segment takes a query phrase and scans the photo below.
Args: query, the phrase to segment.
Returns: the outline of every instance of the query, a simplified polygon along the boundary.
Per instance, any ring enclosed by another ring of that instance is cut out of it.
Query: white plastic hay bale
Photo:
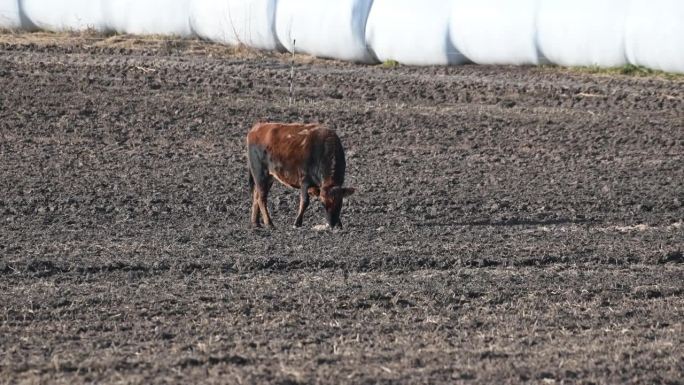
[[[539,11],[537,18],[538,47],[543,55],[552,63],[567,66],[590,66],[615,67],[627,64],[624,41],[625,21],[628,6],[628,2],[624,0],[543,0],[539,4]]]
[[[102,7],[107,29],[119,33],[125,33],[143,35],[157,34],[170,36],[189,37],[194,36],[189,20],[190,0],[102,0]]]
[[[370,12],[366,28],[366,41],[369,48],[380,61],[394,60],[403,64],[414,65],[441,65],[462,63],[466,60],[456,49],[451,41],[449,30],[449,23],[452,0],[375,0]]]
[[[627,14],[625,41],[627,57],[630,63],[664,71],[684,73],[684,0],[632,0]]]
[[[17,0],[0,0],[0,28],[15,29],[22,28],[28,28],[28,26],[24,26],[23,27]]]
[[[450,33],[451,39],[458,51],[471,61],[480,64],[540,64],[540,59],[537,48],[536,17],[539,0],[518,0],[514,1],[506,0],[454,0],[450,23]]]
[[[190,21],[193,31],[202,38],[231,45],[239,45],[243,44],[252,48],[270,50],[282,50],[275,33],[275,22],[276,0],[192,0],[190,7]]]
[[[89,29],[103,31],[106,29],[101,0],[62,0],[58,1],[50,0],[22,0],[22,9],[27,19],[36,27],[43,30],[54,31],[77,31]]]
[[[276,33],[281,44],[290,52],[294,50],[320,57],[332,58],[355,62],[373,62],[374,58],[367,49],[365,36],[366,24],[373,0],[278,0],[276,19]]]

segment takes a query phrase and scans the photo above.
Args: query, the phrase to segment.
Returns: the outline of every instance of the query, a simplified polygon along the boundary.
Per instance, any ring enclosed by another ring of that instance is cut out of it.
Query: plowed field
[[[77,383],[389,384],[614,383],[683,384],[684,364],[684,79],[583,73],[554,68],[473,66],[423,68],[364,66],[296,56],[294,98],[289,104],[290,56],[229,49],[201,42],[90,36],[0,33],[0,383]],[[321,122],[337,130],[347,150],[347,185],[357,188],[343,208],[344,231],[312,231],[325,220],[319,203],[312,201],[302,230],[292,228],[298,201],[297,192],[276,185],[269,200],[276,230],[250,229],[244,137],[256,120]]]

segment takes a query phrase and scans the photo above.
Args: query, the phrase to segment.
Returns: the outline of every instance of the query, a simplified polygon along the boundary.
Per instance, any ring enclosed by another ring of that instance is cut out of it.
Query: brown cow
[[[319,198],[325,208],[328,227],[342,226],[340,218],[343,198],[354,193],[354,189],[343,187],[346,165],[343,148],[339,138],[334,131],[317,124],[256,123],[247,135],[247,147],[250,172],[249,181],[252,198],[251,223],[256,227],[260,226],[259,211],[265,225],[274,227],[267,206],[267,197],[274,178],[286,186],[300,190],[300,206],[294,225],[299,228],[302,224],[304,213],[309,204],[309,195]]]

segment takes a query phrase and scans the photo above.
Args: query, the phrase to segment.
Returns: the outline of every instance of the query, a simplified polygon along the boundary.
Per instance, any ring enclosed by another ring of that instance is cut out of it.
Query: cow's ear
[[[355,189],[350,187],[346,187],[341,189],[342,195],[344,197],[350,196],[350,195],[354,194],[355,190]]]

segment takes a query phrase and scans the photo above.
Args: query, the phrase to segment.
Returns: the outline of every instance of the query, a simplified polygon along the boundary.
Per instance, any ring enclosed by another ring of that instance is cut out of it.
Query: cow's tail
[[[253,195],[255,187],[255,183],[251,170],[248,169],[248,182],[249,188],[250,200]]]

